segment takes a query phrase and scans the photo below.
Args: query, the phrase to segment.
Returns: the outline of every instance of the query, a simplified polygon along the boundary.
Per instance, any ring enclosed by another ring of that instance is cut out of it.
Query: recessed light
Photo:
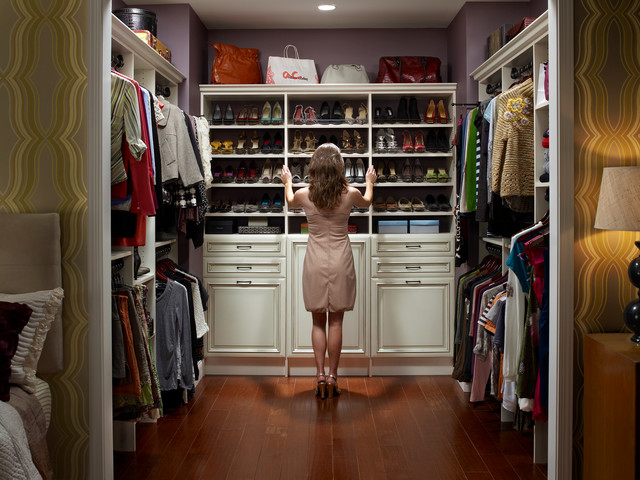
[[[333,4],[320,4],[322,5],[318,5],[318,9],[322,11],[330,11],[335,9],[337,7]]]

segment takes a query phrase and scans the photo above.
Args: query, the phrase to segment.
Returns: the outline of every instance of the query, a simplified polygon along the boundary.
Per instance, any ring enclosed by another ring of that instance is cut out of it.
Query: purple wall
[[[317,73],[320,78],[325,68],[331,64],[343,64],[354,63],[364,65],[371,82],[377,77],[379,57],[384,56],[412,55],[433,56],[439,57],[442,62],[441,72],[444,81],[449,81],[447,77],[447,37],[444,29],[338,29],[278,30],[266,29],[262,30],[210,30],[208,39],[212,43],[225,43],[244,48],[258,48],[260,52],[260,61],[264,80],[269,56],[282,56],[284,47],[288,44],[295,44],[301,58],[309,58],[315,60]],[[210,71],[215,53],[214,48],[209,48],[208,59],[208,71]]]

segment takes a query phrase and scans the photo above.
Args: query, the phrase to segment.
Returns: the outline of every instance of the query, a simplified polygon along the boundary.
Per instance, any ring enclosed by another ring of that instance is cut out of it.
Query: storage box
[[[415,234],[420,233],[439,233],[439,220],[435,219],[430,219],[428,220],[410,220],[409,225],[409,233]]]
[[[171,63],[171,53],[170,49],[160,42],[150,31],[146,30],[133,30],[136,35],[144,41],[155,50],[164,58]]]
[[[408,220],[378,220],[378,233],[382,234],[389,233],[402,233],[406,234],[408,231]]]
[[[281,230],[279,226],[238,226],[238,233],[241,234],[280,234]]]
[[[207,219],[205,223],[205,234],[229,234],[234,233],[234,221],[231,219]]]
[[[490,34],[487,40],[487,48],[488,58],[495,54],[499,49],[507,43],[507,32],[512,28],[513,24],[504,24]]]

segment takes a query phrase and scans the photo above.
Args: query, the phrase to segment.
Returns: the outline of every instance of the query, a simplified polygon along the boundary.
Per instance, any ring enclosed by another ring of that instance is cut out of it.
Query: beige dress
[[[348,232],[348,221],[352,206],[347,199],[347,193],[343,194],[341,203],[336,209],[329,211],[318,209],[309,198],[308,187],[297,192],[307,218],[309,229],[309,238],[303,265],[302,283],[304,304],[307,311],[314,312],[341,312],[353,310],[356,296],[356,281],[353,257]]]

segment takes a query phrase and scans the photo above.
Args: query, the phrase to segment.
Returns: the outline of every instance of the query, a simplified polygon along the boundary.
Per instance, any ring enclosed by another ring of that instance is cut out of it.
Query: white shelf
[[[173,239],[169,240],[161,241],[156,241],[155,243],[155,247],[157,248],[169,245],[172,245],[177,243],[177,239]]]
[[[503,248],[509,248],[510,244],[510,238],[500,237],[482,237],[482,240],[486,243],[487,243],[499,246]]]
[[[547,100],[543,100],[545,101],[540,102],[535,106],[535,110],[548,110],[549,106],[549,101]]]
[[[135,285],[140,285],[148,283],[154,280],[155,278],[155,273],[154,271],[150,271],[150,272],[141,276],[134,280]]]
[[[130,250],[123,251],[125,250],[119,251],[112,251],[111,256],[111,261],[129,257],[133,255],[131,248]]]

